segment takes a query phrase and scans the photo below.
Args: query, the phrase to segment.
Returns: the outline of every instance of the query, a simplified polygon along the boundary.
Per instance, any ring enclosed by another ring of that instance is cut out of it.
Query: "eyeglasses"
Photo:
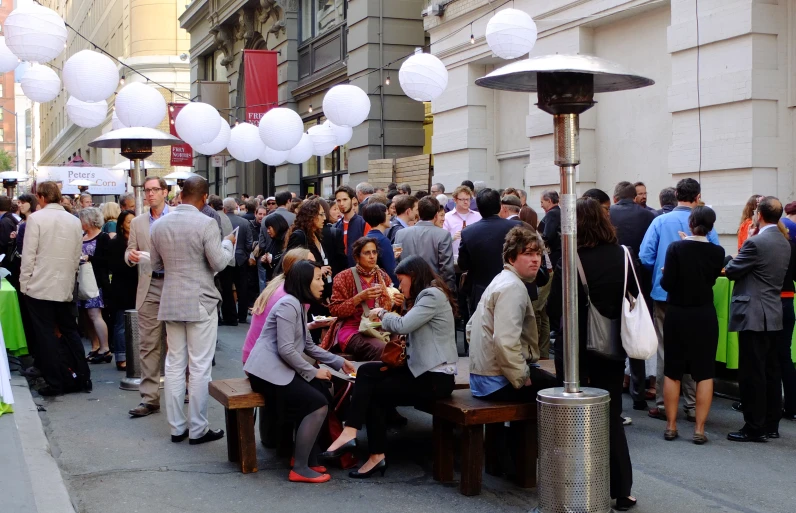
[[[325,218],[326,218],[326,216],[325,212],[319,212],[318,217]]]
[[[164,190],[163,188],[156,187],[154,188],[145,188],[144,190],[146,194],[158,193]]]
[[[460,197],[455,199],[457,200],[455,201],[459,201],[463,202],[465,201],[470,202],[470,197]]]
[[[270,205],[275,205],[275,201],[269,201],[265,204]]]

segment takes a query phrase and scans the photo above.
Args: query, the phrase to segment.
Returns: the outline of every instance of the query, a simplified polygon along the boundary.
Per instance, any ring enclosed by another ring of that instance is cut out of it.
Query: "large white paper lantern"
[[[200,102],[190,102],[182,107],[175,120],[175,128],[179,137],[188,144],[195,146],[211,142],[219,135],[220,126],[219,123],[219,116],[217,110],[209,104]]]
[[[97,102],[106,99],[115,93],[119,80],[118,71],[113,61],[108,57],[98,52],[87,50],[82,50],[68,59],[64,65],[62,72],[64,86],[71,96],[85,102]]]
[[[18,57],[7,47],[4,37],[0,37],[0,73],[4,73],[12,71],[19,65],[20,61]]]
[[[317,156],[323,156],[332,152],[337,145],[337,138],[332,128],[323,124],[321,125],[315,125],[308,129],[308,134],[313,144],[313,154]]]
[[[336,125],[328,120],[323,124],[329,127],[333,130],[336,137],[338,147],[347,144],[351,140],[353,133],[353,129],[349,126],[342,126]]]
[[[3,26],[7,46],[19,59],[35,63],[46,63],[60,55],[64,50],[67,37],[67,30],[63,20],[55,11],[32,2],[20,6],[12,11],[8,16]]]
[[[122,88],[117,95],[115,104],[117,114],[121,122],[128,127],[143,127],[156,128],[162,121],[166,115],[166,102],[162,95],[155,89],[139,82],[133,82]]]
[[[265,150],[265,146],[262,141],[257,126],[249,123],[242,123],[232,128],[227,148],[231,156],[237,160],[243,162],[251,162],[258,159],[262,155]]]
[[[498,56],[504,59],[513,59],[528,55],[537,40],[537,27],[530,15],[523,11],[509,8],[498,12],[488,22],[485,35],[489,48]]]
[[[193,146],[194,150],[201,154],[208,155],[214,155],[220,152],[226,148],[229,142],[231,129],[227,121],[218,116],[219,126],[219,131],[216,137],[210,142],[201,145]]]
[[[281,151],[275,150],[271,148],[266,147],[265,151],[262,154],[259,158],[260,161],[267,165],[272,166],[278,166],[286,162],[290,150],[286,151]]]
[[[119,119],[117,114],[115,110],[114,109],[112,116],[112,130],[117,130],[123,128],[127,128]]]
[[[48,67],[38,64],[30,67],[25,73],[21,81],[21,86],[24,93],[28,98],[35,102],[45,103],[51,101],[57,97],[61,88],[61,82],[55,71]]]
[[[448,81],[448,72],[442,61],[433,55],[424,53],[418,48],[413,56],[406,60],[401,66],[399,72],[399,82],[406,95],[417,101],[432,101],[441,95],[447,87]]]
[[[107,102],[103,100],[96,102],[83,102],[72,95],[67,102],[66,108],[68,117],[78,126],[86,128],[92,128],[98,126],[105,120],[107,113]]]
[[[295,147],[291,149],[287,157],[287,161],[292,164],[302,164],[308,161],[313,155],[314,146],[312,140],[307,133],[303,134],[299,143]]]
[[[275,108],[268,111],[261,119],[259,125],[259,131],[260,137],[265,146],[272,149],[280,151],[286,151],[291,149],[300,141],[304,129],[301,117],[293,110],[286,108]]]
[[[342,84],[332,87],[326,94],[323,101],[323,107],[324,113],[329,120],[336,125],[354,127],[362,123],[369,115],[371,106],[370,99],[364,91],[356,86],[346,84]]]

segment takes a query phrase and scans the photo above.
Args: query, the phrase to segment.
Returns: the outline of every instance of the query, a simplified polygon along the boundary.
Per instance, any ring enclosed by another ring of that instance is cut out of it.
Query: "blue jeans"
[[[262,264],[258,262],[257,268],[259,284],[259,291],[262,292],[266,288],[267,282],[267,277],[266,270]]]
[[[115,357],[115,361],[118,363],[126,361],[126,349],[124,309],[118,309],[114,314],[114,321],[112,333],[112,348]]]

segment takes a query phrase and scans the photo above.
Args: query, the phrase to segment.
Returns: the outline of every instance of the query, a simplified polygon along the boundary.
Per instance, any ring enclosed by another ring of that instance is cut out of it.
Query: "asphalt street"
[[[39,414],[75,507],[80,513],[190,512],[194,513],[323,511],[346,513],[375,510],[393,512],[527,512],[536,506],[536,489],[522,490],[505,479],[485,475],[482,495],[468,498],[459,494],[457,484],[439,484],[431,476],[431,417],[408,408],[399,409],[409,420],[409,426],[391,433],[387,475],[363,481],[349,479],[345,470],[331,469],[333,480],[320,486],[288,482],[288,461],[258,444],[259,473],[243,475],[227,460],[225,440],[198,446],[171,443],[165,412],[138,419],[130,419],[126,412],[140,401],[137,392],[120,391],[118,384],[124,374],[111,365],[93,365],[94,392],[90,394],[73,394],[50,399],[33,396],[47,411]],[[698,447],[690,442],[692,424],[680,421],[681,438],[671,443],[663,440],[664,421],[647,418],[646,412],[632,411],[630,398],[625,396],[626,413],[633,418],[633,425],[626,428],[634,470],[633,494],[639,499],[636,513],[706,512],[791,513],[796,510],[793,493],[796,452],[796,423],[783,422],[780,429],[783,438],[763,444],[739,444],[726,441],[726,433],[741,427],[742,416],[730,409],[730,401],[716,398],[707,426],[708,445]],[[213,374],[214,379],[242,376],[239,352],[249,325],[219,328],[219,342]],[[211,398],[209,412],[211,427],[224,428],[224,409]],[[360,434],[361,446],[366,447],[366,437]]]

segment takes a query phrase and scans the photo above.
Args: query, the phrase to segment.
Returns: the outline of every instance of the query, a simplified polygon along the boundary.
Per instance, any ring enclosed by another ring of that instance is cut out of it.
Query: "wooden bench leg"
[[[516,461],[517,471],[517,485],[523,488],[532,488],[536,486],[537,482],[538,435],[538,426],[535,419],[530,421],[512,422],[511,428],[516,430],[518,444],[518,448]]]
[[[472,496],[480,494],[482,481],[482,476],[484,461],[484,425],[475,425],[473,426],[464,426],[462,432],[461,474],[460,491],[464,496]]]
[[[226,407],[224,411],[225,415],[226,432],[228,456],[228,461],[233,462],[239,462],[239,447],[238,424],[238,417],[235,411],[230,412]]]
[[[238,445],[240,466],[243,473],[250,473],[257,472],[257,465],[256,446],[254,430],[254,409],[251,408],[237,410]]]
[[[454,480],[453,423],[437,417],[433,417],[433,478],[437,481],[448,482]]]
[[[505,435],[502,424],[487,424],[485,427],[485,452],[484,457],[486,474],[496,476],[500,475],[500,458],[499,449],[500,445],[499,441],[501,437]]]

